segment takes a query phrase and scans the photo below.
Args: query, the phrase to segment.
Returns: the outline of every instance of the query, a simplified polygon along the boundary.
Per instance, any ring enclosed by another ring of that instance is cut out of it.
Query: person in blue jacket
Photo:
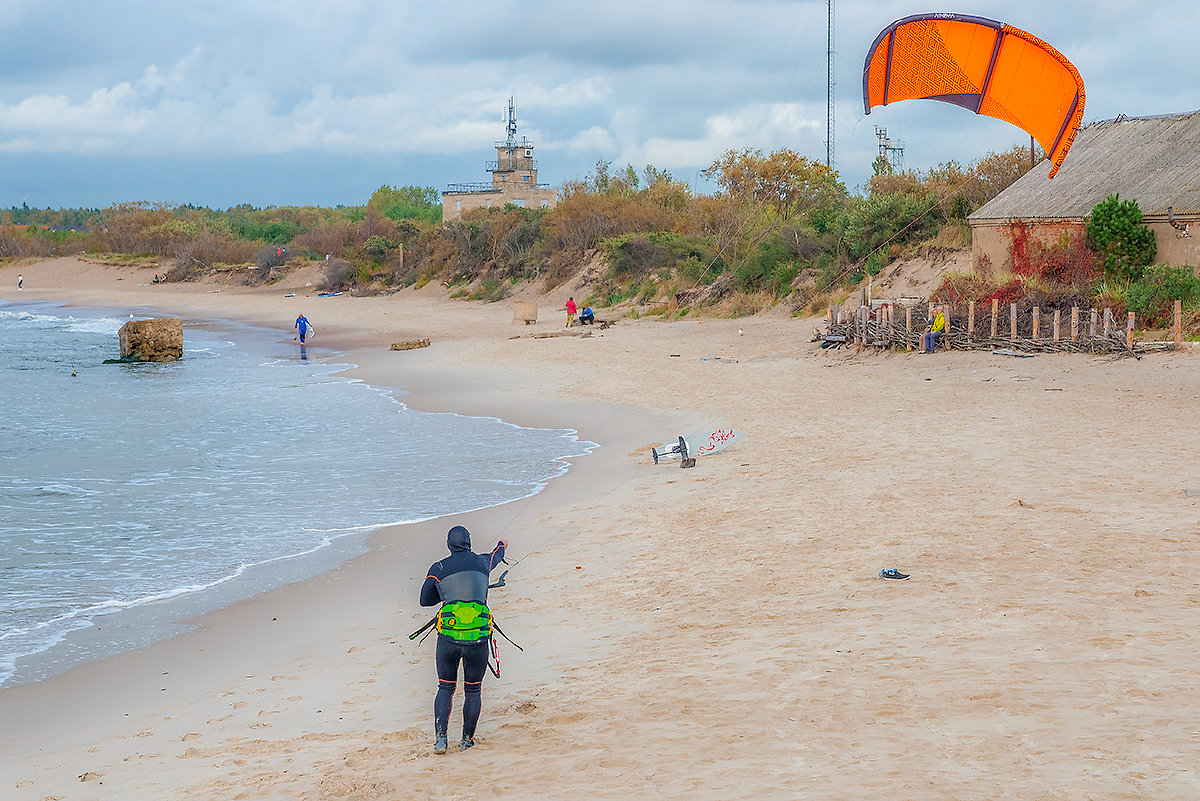
[[[465,527],[457,525],[448,531],[447,545],[452,554],[431,566],[420,593],[420,605],[425,606],[442,605],[437,618],[438,638],[436,652],[438,688],[434,703],[435,729],[435,753],[442,754],[447,750],[447,731],[453,696],[457,686],[458,666],[462,662],[464,685],[463,730],[460,751],[474,746],[474,735],[481,709],[481,684],[487,669],[492,617],[486,603],[490,572],[502,561],[508,542],[501,538],[490,554],[477,554],[471,551],[470,533]]]
[[[304,344],[307,336],[309,332],[315,333],[315,330],[305,316],[301,313],[296,320],[293,328],[298,331],[300,344]]]

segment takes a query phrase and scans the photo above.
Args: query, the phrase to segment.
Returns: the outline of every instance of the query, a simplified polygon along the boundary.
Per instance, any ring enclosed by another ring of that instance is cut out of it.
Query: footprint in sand
[[[193,740],[200,738],[201,734],[194,732],[189,732],[182,737],[181,741],[185,742]]]
[[[103,778],[103,774],[92,772],[86,772],[77,777],[80,782],[87,782],[94,781]]]

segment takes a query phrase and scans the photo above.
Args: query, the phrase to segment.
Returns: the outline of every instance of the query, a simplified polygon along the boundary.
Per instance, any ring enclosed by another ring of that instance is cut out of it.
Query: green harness
[[[473,601],[452,601],[443,605],[436,616],[436,629],[438,633],[461,643],[475,643],[492,635],[492,618],[490,610],[485,604]]]

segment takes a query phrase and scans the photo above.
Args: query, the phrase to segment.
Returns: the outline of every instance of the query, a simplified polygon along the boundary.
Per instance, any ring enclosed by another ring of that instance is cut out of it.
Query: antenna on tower
[[[835,0],[827,0],[827,134],[826,139],[827,151],[826,164],[829,169],[834,169],[834,113],[835,109],[834,92],[835,81],[834,64],[834,6]]]
[[[516,141],[517,127],[514,98],[510,96],[508,102],[506,128],[507,136],[506,147],[513,149],[518,146]]]
[[[903,157],[904,145],[902,141],[893,142],[888,136],[887,129],[880,126],[875,126],[875,132],[879,142],[879,158],[886,162],[893,173],[900,173],[904,171]]]

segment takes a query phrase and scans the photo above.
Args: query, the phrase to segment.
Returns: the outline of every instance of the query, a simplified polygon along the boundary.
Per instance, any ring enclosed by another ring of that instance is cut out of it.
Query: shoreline
[[[161,599],[140,601],[84,618],[86,625],[68,631],[63,637],[43,650],[17,658],[15,673],[0,690],[41,682],[87,664],[146,647],[186,633],[203,624],[203,616],[280,587],[307,580],[339,567],[371,549],[370,539],[380,532],[480,512],[495,507],[521,503],[543,492],[550,483],[566,474],[572,463],[599,447],[578,436],[576,430],[565,428],[576,442],[593,446],[586,453],[556,457],[561,471],[523,496],[478,508],[444,514],[413,522],[360,525],[308,551],[280,555],[259,563],[242,566],[238,573],[221,578],[202,588],[183,588]],[[250,354],[278,360],[281,348],[293,349],[270,329],[250,320],[224,320],[207,316],[199,319],[185,318],[185,326],[202,329]],[[393,382],[376,384],[359,374],[361,368],[349,360],[351,351],[332,344],[310,347],[310,359],[338,369],[330,375],[345,376],[388,394],[393,402],[407,406],[401,398],[412,400],[408,389]],[[122,317],[129,311],[107,306],[85,306],[64,301],[30,299],[28,303],[35,312],[68,316],[74,312],[84,317]],[[138,317],[161,316],[163,311],[138,306]],[[423,411],[457,414],[431,406]],[[376,370],[371,376],[388,380]]]
[[[448,301],[436,288],[378,298],[283,299],[289,288],[174,287],[129,291],[138,271],[60,261],[23,267],[27,286],[96,306],[96,298],[172,298],[169,308],[288,324],[302,310],[323,336],[351,345],[356,374],[373,384],[402,383],[405,405],[571,428],[602,446],[531,499],[462,517],[480,550],[506,531],[514,559],[527,556],[493,597],[498,620],[525,652],[502,645],[503,677],[486,679],[477,747],[466,754],[431,755],[432,648],[406,639],[429,616],[414,602],[425,565],[444,554],[444,526],[427,523],[376,532],[369,551],[334,570],[206,615],[197,631],[39,683],[0,692],[0,786],[15,800],[107,798],[115,785],[128,797],[361,799],[460,796],[726,799],[731,797],[856,799],[883,793],[938,800],[993,799],[998,777],[1012,798],[1191,799],[1200,789],[1189,755],[1196,749],[1194,655],[1200,647],[1200,585],[1188,566],[1200,559],[1200,469],[1186,443],[1200,441],[1200,364],[1191,351],[1122,361],[1060,354],[1013,361],[983,353],[916,355],[819,351],[807,341],[812,322],[770,316],[737,320],[627,321],[590,337],[524,337],[561,328],[556,311],[529,329],[512,326],[507,305]],[[649,464],[648,447],[712,421],[733,425],[744,438],[690,470]],[[426,337],[434,346],[397,354],[387,342]],[[880,581],[884,566],[912,574],[907,582]],[[538,301],[553,311],[560,298],[553,292]]]

